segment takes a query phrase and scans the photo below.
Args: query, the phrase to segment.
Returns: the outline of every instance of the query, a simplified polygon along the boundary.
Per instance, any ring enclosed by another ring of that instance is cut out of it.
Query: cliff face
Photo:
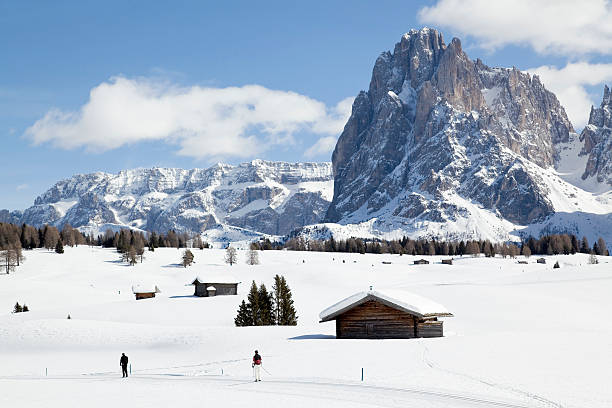
[[[548,189],[536,167],[553,167],[557,159],[555,144],[566,142],[573,128],[555,95],[545,89],[538,78],[514,69],[488,67],[479,60],[473,61],[463,52],[460,41],[455,38],[447,46],[438,30],[425,28],[419,31],[413,30],[403,36],[392,53],[384,52],[376,61],[368,91],[360,93],[354,102],[351,115],[333,153],[334,197],[326,216],[328,222],[355,223],[375,218],[380,222],[399,227],[424,221],[445,222],[470,217],[474,206],[484,208],[515,224],[527,224],[554,212]]]
[[[35,225],[48,223],[60,226],[68,223],[75,227],[104,228],[110,226],[139,228],[152,231],[166,231],[173,229],[177,231],[200,232],[221,225],[235,226],[269,234],[286,234],[295,228],[322,221],[329,204],[333,182],[330,163],[290,163],[256,160],[236,166],[219,164],[208,169],[194,169],[190,170],[162,168],[127,170],[116,174],[98,173],[78,175],[59,182],[35,200],[35,205],[25,210],[19,221]]]
[[[599,183],[605,183],[612,187],[612,95],[608,86],[604,86],[604,92],[603,99],[599,108],[592,107],[590,114],[588,125],[582,131],[580,137],[580,141],[584,143],[581,154],[587,155],[587,162],[582,178],[586,179],[594,176]]]

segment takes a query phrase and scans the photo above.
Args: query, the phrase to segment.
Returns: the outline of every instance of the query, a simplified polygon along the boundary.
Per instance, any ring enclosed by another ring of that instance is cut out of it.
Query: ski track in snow
[[[542,396],[513,387],[496,383],[492,380],[479,378],[468,374],[444,368],[432,361],[429,357],[429,350],[426,345],[421,342],[423,349],[423,362],[428,366],[433,369],[439,370],[447,373],[472,380],[486,385],[490,387],[512,392],[519,395],[544,404],[548,407],[560,408],[564,408],[561,404],[542,397]]]
[[[190,381],[202,386],[213,386],[217,388],[232,387],[239,392],[259,395],[264,394],[275,396],[281,395],[289,397],[322,402],[347,402],[354,406],[383,407],[419,407],[426,401],[428,406],[439,407],[490,407],[513,408],[527,408],[531,406],[516,402],[496,400],[480,396],[447,392],[440,390],[430,390],[405,387],[405,388],[338,382],[328,382],[303,379],[266,380],[256,384],[250,379],[244,377],[239,378],[216,376],[191,376],[178,374],[162,373],[155,374],[151,373],[146,375],[134,375],[125,381],[147,383]],[[12,376],[0,377],[0,382],[16,381],[23,382],[40,381],[58,383],[69,382],[74,389],[78,389],[80,382],[97,383],[116,383],[124,380],[117,378],[115,373],[93,378],[87,376],[97,376],[98,372],[77,376],[39,377]]]

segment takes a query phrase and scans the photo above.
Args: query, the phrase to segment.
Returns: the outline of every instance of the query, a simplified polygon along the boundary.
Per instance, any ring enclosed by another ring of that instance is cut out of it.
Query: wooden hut
[[[198,276],[192,281],[191,285],[195,286],[195,290],[194,295],[200,297],[209,297],[227,295],[237,295],[237,287],[240,282],[231,276],[227,275],[222,275],[220,276]]]
[[[453,316],[447,309],[433,301],[411,293],[397,290],[381,291],[371,290],[355,294],[331,306],[320,313],[320,323],[336,320],[336,338],[361,339],[395,339],[427,337],[443,337],[443,322],[438,320],[438,317]]]
[[[444,264],[449,265],[453,265],[453,259],[442,259],[441,263]]]
[[[537,263],[540,264],[546,264],[546,259],[544,258],[539,258],[538,260],[537,258]]]
[[[155,297],[156,293],[162,293],[156,285],[137,284],[132,286],[132,292],[135,294],[136,300],[151,298]]]
[[[429,261],[424,259],[419,259],[421,260],[416,260],[414,261],[414,265],[415,265],[429,264]]]

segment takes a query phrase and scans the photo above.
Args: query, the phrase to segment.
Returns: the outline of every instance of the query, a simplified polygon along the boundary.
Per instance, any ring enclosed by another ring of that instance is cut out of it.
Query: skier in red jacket
[[[253,357],[253,362],[252,366],[254,370],[255,380],[255,382],[260,381],[261,381],[260,371],[261,369],[262,359],[257,350],[255,350],[255,354]]]

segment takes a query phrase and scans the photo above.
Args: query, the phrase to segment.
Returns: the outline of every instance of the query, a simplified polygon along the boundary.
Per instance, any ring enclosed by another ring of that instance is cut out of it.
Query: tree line
[[[326,240],[305,240],[301,237],[294,237],[284,242],[272,242],[267,238],[251,244],[251,249],[262,250],[280,250],[285,249],[299,251],[334,252],[355,253],[426,255],[458,256],[483,254],[487,256],[494,256],[498,254],[504,257],[514,257],[518,255],[550,255],[584,253],[605,256],[610,255],[605,242],[601,236],[591,247],[586,236],[579,240],[572,234],[551,234],[544,235],[539,238],[529,237],[518,244],[514,243],[493,243],[488,240],[472,240],[450,241],[431,239],[419,239],[415,240],[405,237],[395,240],[390,240],[351,238],[344,240],[337,240],[332,237]]]
[[[68,224],[64,225],[61,231],[56,227],[48,225],[38,228],[26,224],[18,225],[7,223],[0,223],[0,269],[8,274],[16,269],[26,259],[22,251],[38,248],[45,248],[49,250],[54,250],[59,253],[63,253],[63,249],[64,245],[73,246],[83,245],[87,244],[91,245],[94,241],[92,236],[86,236],[77,229],[73,228]]]

